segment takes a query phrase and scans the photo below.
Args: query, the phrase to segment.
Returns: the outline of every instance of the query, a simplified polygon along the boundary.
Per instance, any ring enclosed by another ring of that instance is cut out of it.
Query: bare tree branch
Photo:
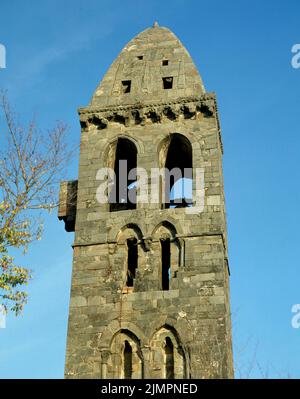
[[[50,210],[57,206],[58,190],[58,182],[63,179],[69,163],[73,156],[75,148],[70,146],[67,141],[67,126],[59,121],[54,128],[46,132],[42,132],[36,125],[35,120],[31,120],[27,128],[19,124],[9,104],[6,93],[0,91],[0,105],[4,118],[4,126],[0,126],[0,272],[0,302],[7,310],[11,309],[17,313],[21,311],[26,301],[26,292],[17,290],[30,280],[30,273],[28,269],[15,266],[13,257],[9,256],[8,251],[10,247],[19,248],[25,251],[30,243],[40,238],[42,229],[42,225],[33,211],[40,210]]]

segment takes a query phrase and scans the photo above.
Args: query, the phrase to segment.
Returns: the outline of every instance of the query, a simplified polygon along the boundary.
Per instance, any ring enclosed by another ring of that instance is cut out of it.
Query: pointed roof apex
[[[153,28],[155,28],[159,27],[158,23],[156,20],[153,25]]]
[[[156,21],[153,26],[148,28],[140,33],[127,43],[109,69],[95,92],[91,102],[92,106],[114,106],[122,104],[142,104],[153,101],[168,102],[182,97],[199,96],[205,93],[205,89],[200,76],[189,54],[180,41],[168,28],[159,26]],[[167,76],[171,82],[170,90],[166,88],[164,81]],[[125,85],[129,83],[129,88]]]

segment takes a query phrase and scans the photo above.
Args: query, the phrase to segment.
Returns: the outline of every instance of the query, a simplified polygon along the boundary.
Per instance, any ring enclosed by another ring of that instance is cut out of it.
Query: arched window
[[[110,211],[116,211],[130,209],[136,209],[136,192],[135,183],[136,179],[128,179],[129,172],[137,167],[137,149],[135,145],[131,140],[124,138],[119,138],[116,146],[114,164],[115,180],[111,191],[109,200],[110,204]]]
[[[186,354],[182,346],[180,338],[175,328],[167,325],[164,325],[154,333],[150,340],[150,347],[152,355],[152,360],[151,364],[152,370],[152,378],[176,379],[187,378],[187,369]]]
[[[129,238],[131,239],[127,239],[127,248],[128,252],[127,257],[127,277],[126,286],[129,287],[133,287],[134,280],[136,275],[136,270],[138,266],[138,248],[137,239],[135,238]]]
[[[124,343],[123,358],[123,362],[124,368],[123,372],[125,380],[126,379],[131,379],[132,377],[132,348],[128,341],[126,339]]]
[[[170,338],[166,336],[164,349],[165,353],[165,373],[166,379],[174,379],[174,347],[172,342]]]
[[[160,240],[161,246],[161,284],[162,290],[169,290],[171,274],[171,255],[170,240],[171,239],[168,238]]]
[[[122,285],[122,293],[132,293],[134,289],[136,279],[140,277],[137,272],[139,267],[142,270],[145,263],[145,255],[144,257],[145,247],[143,244],[143,233],[137,224],[129,223],[122,227],[115,238],[117,243],[115,255],[118,265],[122,264],[122,271],[120,275],[120,282]]]
[[[106,370],[105,378],[110,379],[138,379],[143,378],[144,368],[144,364],[143,355],[141,349],[141,345],[140,341],[134,333],[126,329],[122,329],[113,335],[108,351],[105,355],[106,361],[105,360]],[[111,330],[108,326],[106,331],[109,336],[111,334]]]
[[[171,136],[165,159],[165,175],[164,177],[165,181],[163,189],[164,190],[165,200],[164,207],[167,208],[192,206],[192,184],[193,174],[192,170],[193,166],[192,157],[192,146],[188,139],[184,136],[175,132]]]
[[[169,221],[163,221],[156,226],[153,231],[151,236],[155,242],[156,249],[160,254],[158,258],[154,260],[157,265],[157,285],[158,289],[165,290],[173,289],[177,286],[176,281],[179,269],[184,263],[184,248],[182,245],[183,239],[178,240],[176,228]]]

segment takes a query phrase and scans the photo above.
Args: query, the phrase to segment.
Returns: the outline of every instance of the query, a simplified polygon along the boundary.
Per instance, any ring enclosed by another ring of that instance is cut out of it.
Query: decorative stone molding
[[[219,137],[222,152],[223,154],[223,148],[215,93],[207,93],[199,97],[185,97],[172,101],[155,103],[151,102],[143,104],[139,103],[126,105],[101,107],[93,106],[78,109],[82,129],[87,129],[93,125],[100,130],[106,129],[110,123],[118,123],[126,127],[133,126],[143,126],[150,123],[161,123],[167,120],[176,121],[181,117],[185,119],[196,119],[201,115],[208,117],[215,116],[217,122]]]
[[[177,100],[163,103],[155,103],[127,105],[102,107],[88,107],[79,109],[80,121],[82,128],[86,128],[92,125],[101,130],[106,128],[112,122],[121,124],[125,126],[140,125],[144,125],[147,123],[159,123],[167,119],[175,121],[181,116],[185,119],[196,119],[199,114],[210,117],[216,114],[216,100],[214,92],[198,97],[189,97],[181,98]]]

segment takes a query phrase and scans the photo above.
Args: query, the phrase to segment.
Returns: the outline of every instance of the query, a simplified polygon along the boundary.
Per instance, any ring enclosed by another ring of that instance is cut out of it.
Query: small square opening
[[[122,85],[123,93],[130,93],[131,89],[131,80],[125,80],[127,81],[122,81]]]
[[[136,57],[140,60],[143,60],[143,55],[140,55]]]
[[[168,60],[163,60],[162,63],[163,66],[167,66],[169,62]]]
[[[166,89],[172,89],[173,85],[173,77],[166,77],[162,78],[163,80],[163,88]]]

